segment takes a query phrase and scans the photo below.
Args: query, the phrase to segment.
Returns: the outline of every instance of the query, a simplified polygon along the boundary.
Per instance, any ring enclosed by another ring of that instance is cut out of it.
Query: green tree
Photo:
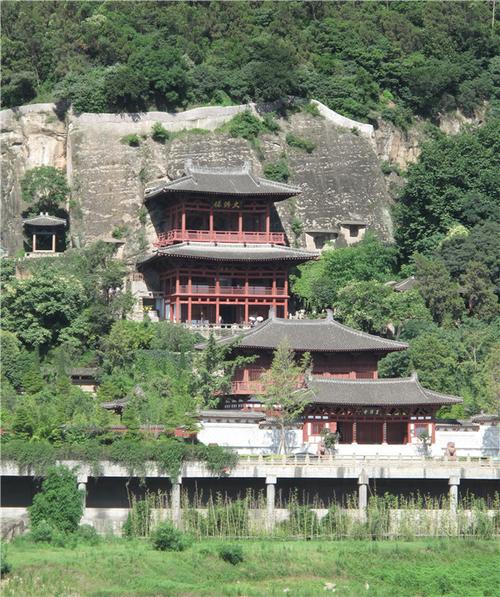
[[[263,392],[259,397],[263,405],[273,418],[279,430],[279,442],[278,453],[284,453],[287,449],[286,434],[288,426],[296,421],[310,401],[308,394],[308,390],[303,386],[310,367],[310,354],[306,352],[298,363],[295,355],[288,342],[285,338],[275,350],[271,367],[265,371],[261,378],[261,382],[263,386]]]
[[[492,283],[496,289],[496,293],[500,293],[500,217],[498,221],[487,221],[475,226],[465,234],[456,235],[443,241],[438,249],[437,254],[444,262],[452,277],[456,280],[467,271],[471,262],[479,263],[485,268]]]
[[[431,317],[420,294],[416,291],[396,292],[390,287],[375,281],[367,282],[354,282],[347,285],[338,292],[335,314],[338,319],[348,325],[370,333],[387,335],[388,331],[399,337],[405,326],[411,320],[430,321]]]
[[[444,323],[450,324],[459,321],[462,315],[464,308],[462,299],[460,296],[458,284],[452,280],[447,270],[442,261],[435,259],[430,259],[417,254],[414,258],[416,277],[418,281],[418,288],[435,322],[440,325]]]
[[[40,268],[28,279],[17,279],[10,283],[4,290],[2,310],[2,319],[5,329],[15,332],[20,340],[29,348],[39,348],[45,351],[57,343],[62,329],[70,325],[77,317],[85,301],[82,284],[73,275],[61,275],[48,268]]]
[[[154,327],[149,321],[139,322],[121,320],[114,323],[108,336],[103,339],[101,349],[104,358],[103,363],[103,367],[105,371],[110,372],[117,367],[125,367],[129,365],[133,362],[135,352],[141,349],[146,349],[150,347],[154,334]]]
[[[149,34],[138,39],[138,45],[129,56],[128,65],[131,70],[137,73],[141,73],[147,85],[148,91],[148,98],[152,100],[159,109],[182,105],[186,97],[188,80],[187,74],[188,70],[183,57],[176,48],[167,44],[162,36]]]
[[[476,224],[478,209],[482,209],[489,219],[498,219],[500,200],[498,179],[500,147],[500,119],[491,119],[484,125],[476,129],[468,130],[453,136],[440,136],[424,145],[418,162],[408,168],[406,183],[394,211],[397,225],[396,241],[405,260],[415,251],[425,252],[434,249],[448,230],[458,222],[467,226]]]
[[[388,281],[392,276],[395,266],[396,252],[394,247],[382,244],[374,235],[367,234],[361,242],[351,247],[325,250],[318,261],[311,262],[299,267],[300,276],[292,276],[292,283],[293,291],[308,307],[321,308],[330,307],[336,303],[339,290],[354,281]]]
[[[50,467],[42,484],[42,490],[34,496],[32,505],[29,510],[31,525],[34,529],[44,521],[53,528],[63,532],[75,532],[83,514],[83,494],[77,487],[77,480],[75,474],[66,467]]]
[[[24,201],[28,203],[32,212],[36,213],[46,211],[53,213],[63,206],[70,192],[65,176],[61,171],[51,166],[41,166],[27,171],[21,182],[22,196]]]
[[[233,376],[236,368],[255,361],[255,357],[234,356],[231,354],[234,344],[218,343],[211,332],[203,350],[196,354],[193,365],[193,392],[199,402],[200,406],[215,408],[219,405],[223,396],[229,393]]]
[[[477,262],[471,262],[464,274],[460,277],[461,287],[461,292],[465,299],[469,316],[476,316],[487,321],[491,320],[500,315],[499,304],[498,298],[494,291],[494,287],[491,283],[488,270],[484,264]]]

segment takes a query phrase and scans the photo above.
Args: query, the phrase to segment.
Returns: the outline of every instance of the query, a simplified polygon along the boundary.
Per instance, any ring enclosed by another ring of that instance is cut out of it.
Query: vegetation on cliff
[[[314,97],[343,114],[365,121],[373,121],[380,115],[404,128],[414,113],[432,117],[457,107],[468,113],[484,101],[497,98],[499,69],[497,29],[489,2],[258,2],[213,2],[199,3],[74,1],[70,2],[16,2],[7,0],[2,3],[3,40],[2,101],[8,108],[33,101],[70,100],[77,111],[95,112],[182,108],[189,105],[274,100],[290,95]]]

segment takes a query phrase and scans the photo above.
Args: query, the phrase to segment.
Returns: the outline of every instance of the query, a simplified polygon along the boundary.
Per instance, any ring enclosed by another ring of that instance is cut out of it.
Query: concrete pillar
[[[171,498],[171,502],[172,522],[177,528],[181,528],[182,523],[181,500],[181,493],[182,477],[180,476],[172,480]]]
[[[358,479],[358,509],[359,507],[360,520],[364,522],[367,518],[368,496],[368,486],[369,480],[368,476],[364,470],[363,470]]]
[[[268,529],[273,529],[275,522],[275,490],[277,481],[277,477],[267,476],[266,479],[266,498],[267,506],[266,521],[266,525]]]
[[[83,509],[85,510],[86,506],[86,500],[87,488],[88,476],[79,474],[77,476],[77,480],[78,490],[82,492]]]
[[[450,509],[452,512],[456,512],[458,503],[458,489],[460,482],[460,477],[456,476],[452,476],[449,480],[449,489]]]

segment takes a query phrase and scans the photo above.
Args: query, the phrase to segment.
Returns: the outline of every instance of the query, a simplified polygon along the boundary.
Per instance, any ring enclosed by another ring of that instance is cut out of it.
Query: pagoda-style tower
[[[163,297],[160,318],[176,322],[223,324],[244,324],[258,317],[266,318],[270,308],[274,309],[277,315],[288,318],[288,271],[291,266],[316,257],[317,253],[289,247],[273,204],[298,194],[299,188],[253,176],[248,162],[239,168],[212,168],[195,166],[188,160],[184,177],[145,192],[145,201],[152,214],[157,233],[154,254],[141,261],[139,268],[144,272],[153,270],[158,280],[156,293]]]

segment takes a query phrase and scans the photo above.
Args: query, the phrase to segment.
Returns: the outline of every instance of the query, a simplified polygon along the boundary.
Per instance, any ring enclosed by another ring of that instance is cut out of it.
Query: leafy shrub
[[[228,535],[247,536],[249,533],[249,519],[248,504],[247,500],[235,500],[224,504],[220,499],[216,504],[209,507],[206,519],[202,520],[201,523],[207,526],[203,529],[208,536],[224,536]]]
[[[290,173],[287,162],[284,158],[282,158],[276,162],[272,163],[271,162],[265,165],[263,171],[266,178],[279,182],[287,182],[290,176]]]
[[[83,504],[82,493],[78,490],[76,476],[67,467],[59,466],[50,468],[43,483],[41,492],[35,495],[32,505],[29,509],[32,527],[36,528],[43,520],[55,529],[65,532],[73,532],[77,529],[83,513]]]
[[[265,128],[263,123],[260,119],[253,115],[250,110],[246,110],[238,114],[231,119],[228,124],[228,128],[229,134],[233,137],[241,137],[248,140],[255,139]]]
[[[52,166],[41,166],[27,171],[21,181],[22,199],[32,206],[32,210],[37,213],[41,211],[53,211],[64,204],[70,192],[64,172]]]
[[[280,129],[280,127],[278,123],[275,118],[275,114],[271,112],[264,114],[263,119],[263,123],[266,129],[270,132],[277,133]]]
[[[326,515],[321,519],[320,525],[322,533],[339,538],[343,537],[347,534],[348,524],[348,515],[338,507],[334,505],[329,508],[329,509]]]
[[[467,531],[467,534],[476,537],[480,539],[487,540],[492,539],[494,535],[494,520],[489,516],[487,512],[483,511],[476,511],[474,514],[474,518],[473,522]]]
[[[29,536],[32,541],[36,543],[43,543],[41,542],[51,543],[54,535],[54,530],[50,524],[45,520],[41,520],[35,525],[34,525]]]
[[[82,541],[91,545],[97,545],[99,542],[99,537],[95,528],[87,524],[78,526],[77,535],[78,539]]]
[[[316,146],[312,141],[302,138],[292,133],[288,133],[286,136],[286,141],[289,146],[304,150],[308,153],[312,153]]]
[[[127,537],[146,537],[149,535],[151,524],[151,505],[148,499],[133,500],[131,507],[126,520],[122,528],[123,535]]]
[[[306,104],[305,104],[301,107],[302,111],[309,114],[314,117],[320,117],[321,115],[318,108],[316,104],[310,102]]]
[[[152,132],[151,136],[154,141],[161,143],[165,143],[170,137],[169,133],[163,126],[159,121],[152,126]]]
[[[121,225],[115,227],[112,232],[112,237],[116,239],[122,239],[128,232],[128,227],[125,225]]]
[[[244,560],[243,550],[241,545],[237,544],[230,544],[221,547],[219,551],[219,555],[221,559],[233,565],[236,565]]]
[[[183,551],[187,546],[187,541],[185,535],[174,527],[171,523],[166,522],[159,525],[152,534],[152,544],[155,549],[161,551]]]
[[[51,543],[54,547],[69,548],[75,548],[78,542],[76,533],[68,533],[55,529],[52,538]]]
[[[289,518],[282,523],[282,528],[289,534],[294,536],[311,537],[316,535],[320,532],[320,527],[316,513],[307,505],[300,506],[295,503],[292,503],[289,508]]]
[[[368,524],[364,522],[355,521],[352,526],[350,535],[352,539],[359,540],[364,540],[368,538],[370,533],[369,532]]]
[[[0,577],[2,577],[10,572],[12,568],[11,564],[7,561],[6,556],[7,558],[7,549],[5,544],[4,543],[0,543]]]
[[[131,146],[132,147],[138,147],[140,144],[140,137],[136,134],[130,134],[121,138],[120,141],[122,144]]]

